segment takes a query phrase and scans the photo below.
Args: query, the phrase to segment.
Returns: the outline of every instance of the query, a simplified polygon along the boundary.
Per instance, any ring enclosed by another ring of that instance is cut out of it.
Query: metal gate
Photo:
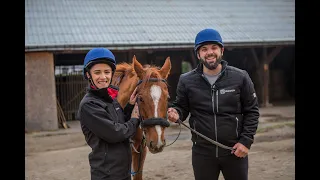
[[[56,93],[57,99],[59,102],[63,111],[65,117],[67,121],[75,120],[79,120],[77,118],[77,113],[79,105],[79,104],[81,100],[85,94],[85,90],[88,84],[88,83],[83,77],[82,72],[70,72],[72,73],[67,73],[55,75],[56,87]]]

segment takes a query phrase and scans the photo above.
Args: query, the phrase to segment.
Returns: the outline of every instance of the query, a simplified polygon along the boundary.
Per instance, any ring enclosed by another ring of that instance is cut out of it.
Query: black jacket
[[[80,103],[78,115],[81,123],[81,127],[87,143],[92,149],[92,151],[89,155],[89,162],[91,169],[91,180],[121,180],[131,176],[131,165],[132,159],[129,138],[135,133],[138,126],[138,119],[134,118],[130,119],[132,110],[134,106],[133,105],[129,105],[123,110],[118,102],[110,97],[106,89],[92,90],[94,89],[88,89],[88,91],[85,95]]]
[[[226,61],[223,60],[221,74],[215,83],[211,86],[210,84],[203,74],[203,65],[200,63],[196,69],[181,75],[178,83],[176,100],[172,104],[177,110],[182,121],[186,119],[190,112],[189,124],[191,128],[212,139],[230,147],[234,146],[238,141],[249,149],[253,141],[257,129],[259,116],[258,101],[255,93],[254,86],[247,72],[232,66],[228,66]],[[231,155],[230,151],[217,146],[211,150],[218,156]],[[196,144],[206,144],[206,146],[211,143],[192,132],[192,141]]]

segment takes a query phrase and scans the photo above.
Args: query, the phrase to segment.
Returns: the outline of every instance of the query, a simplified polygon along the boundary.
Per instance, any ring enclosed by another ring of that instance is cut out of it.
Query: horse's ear
[[[171,64],[170,57],[167,57],[164,64],[160,70],[159,69],[159,73],[160,73],[162,78],[164,79],[168,79],[167,78],[170,73],[171,68]]]
[[[132,61],[133,67],[138,77],[141,79],[143,78],[143,74],[145,73],[143,69],[143,67],[138,61],[136,58],[136,57],[134,54]]]

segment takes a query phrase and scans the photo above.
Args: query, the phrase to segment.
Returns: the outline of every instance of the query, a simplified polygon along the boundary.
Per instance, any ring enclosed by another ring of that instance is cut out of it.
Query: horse
[[[162,152],[166,144],[164,133],[166,127],[170,125],[167,119],[167,110],[169,94],[168,91],[168,85],[166,82],[171,69],[171,64],[170,57],[166,58],[165,62],[161,68],[154,65],[149,65],[149,64],[142,66],[134,55],[132,59],[132,63],[130,64],[123,62],[118,64],[114,73],[111,84],[119,88],[117,99],[122,108],[125,108],[135,88],[137,87],[137,102],[139,113],[140,125],[135,134],[131,139],[132,155],[132,173],[133,180],[142,180],[143,168],[146,157],[148,151],[154,154]]]

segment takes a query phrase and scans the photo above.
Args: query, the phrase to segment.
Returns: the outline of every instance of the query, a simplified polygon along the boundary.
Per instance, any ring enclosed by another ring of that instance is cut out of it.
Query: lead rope
[[[192,131],[193,132],[200,136],[206,140],[210,142],[215,145],[225,149],[232,150],[230,151],[236,150],[232,147],[230,147],[222,144],[209,138],[202,134],[191,128],[185,124],[179,119],[178,118],[178,123],[181,124]]]
[[[164,146],[166,147],[172,145],[179,137],[181,133],[181,128],[182,130],[180,123],[179,124],[179,128],[180,126],[179,131],[179,132],[176,138],[173,142],[168,145]],[[168,114],[167,112],[166,119],[168,119]]]

